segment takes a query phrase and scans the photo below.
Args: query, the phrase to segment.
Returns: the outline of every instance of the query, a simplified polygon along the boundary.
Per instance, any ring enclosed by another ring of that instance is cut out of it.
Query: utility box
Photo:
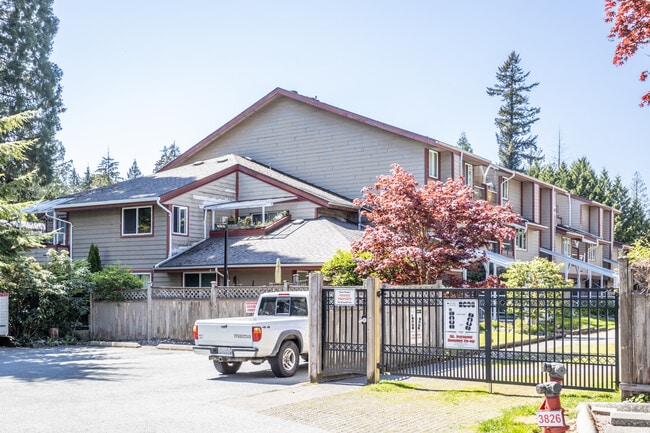
[[[9,294],[0,292],[0,336],[9,336]]]

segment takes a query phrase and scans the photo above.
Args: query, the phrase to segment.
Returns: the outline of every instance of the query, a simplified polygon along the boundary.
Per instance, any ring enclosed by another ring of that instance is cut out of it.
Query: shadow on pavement
[[[118,365],[111,365],[111,360],[120,359],[100,349],[92,349],[82,346],[67,346],[51,348],[0,348],[0,378],[7,377],[28,382],[45,381],[85,380],[104,381],[123,379],[123,375],[117,375]]]

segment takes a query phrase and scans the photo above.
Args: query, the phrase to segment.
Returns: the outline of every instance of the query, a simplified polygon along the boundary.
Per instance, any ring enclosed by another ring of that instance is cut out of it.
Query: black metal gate
[[[323,371],[329,374],[348,373],[365,375],[366,371],[367,349],[367,329],[365,325],[367,314],[367,298],[365,289],[327,287],[322,289],[322,345],[321,358]]]
[[[618,383],[618,299],[616,294],[602,289],[494,289],[490,290],[395,287],[385,286],[381,290],[382,332],[381,369],[384,374],[393,374],[528,385],[536,384],[547,380],[541,368],[542,362],[562,362],[568,370],[563,385],[569,388],[601,390],[614,390]],[[467,333],[471,330],[476,331],[475,335]],[[463,323],[454,318],[462,317]]]

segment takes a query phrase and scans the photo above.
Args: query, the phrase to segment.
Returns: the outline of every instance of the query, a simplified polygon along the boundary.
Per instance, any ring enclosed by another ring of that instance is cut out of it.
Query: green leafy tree
[[[127,178],[128,180],[135,179],[135,178],[142,177],[142,173],[138,166],[137,161],[134,159],[132,164],[127,173]]]
[[[124,299],[120,291],[138,289],[142,288],[142,281],[135,275],[131,273],[128,267],[115,264],[104,267],[101,271],[90,274],[89,278],[93,286],[92,290],[96,297],[105,300],[113,300],[118,301]]]
[[[57,165],[63,160],[64,148],[55,138],[55,134],[60,128],[59,116],[63,111],[61,79],[62,73],[56,64],[50,61],[53,43],[58,27],[58,19],[53,15],[52,0],[15,0],[0,2],[0,90],[0,116],[6,117],[29,111],[34,111],[33,119],[22,128],[2,136],[8,141],[33,141],[33,145],[26,151],[26,160],[15,160],[4,167],[5,181],[10,181],[33,172],[34,182],[39,185],[47,185],[54,180]],[[42,197],[33,195],[33,189],[28,189],[21,192],[26,195],[20,199],[39,199]]]
[[[353,286],[363,284],[363,277],[356,271],[357,263],[351,251],[337,250],[334,256],[324,263],[321,272],[323,275],[324,281],[331,285],[338,286]]]
[[[500,277],[505,283],[507,288],[522,288],[526,287],[535,288],[569,288],[574,286],[573,281],[567,280],[559,273],[563,266],[539,257],[527,262],[519,261],[508,266],[506,270]]]
[[[172,161],[181,155],[180,150],[174,141],[169,147],[165,146],[163,148],[161,151],[161,156],[159,160],[155,163],[154,168],[154,173],[159,171]]]
[[[525,84],[530,72],[524,73],[520,65],[520,57],[516,52],[512,51],[505,62],[498,70],[496,75],[497,83],[492,87],[487,88],[487,95],[500,97],[503,103],[494,122],[498,130],[496,137],[499,148],[499,153],[500,164],[507,168],[519,171],[524,171],[525,167],[541,159],[541,153],[536,144],[537,136],[530,135],[532,125],[539,120],[540,108],[530,107],[528,93],[540,83]]]
[[[462,131],[459,138],[457,142],[457,146],[464,151],[471,153],[473,153],[473,150],[471,145],[467,138],[465,131]]]
[[[97,244],[91,243],[89,250],[87,261],[88,261],[89,269],[91,273],[98,272],[102,270],[102,266],[101,261],[99,250]]]

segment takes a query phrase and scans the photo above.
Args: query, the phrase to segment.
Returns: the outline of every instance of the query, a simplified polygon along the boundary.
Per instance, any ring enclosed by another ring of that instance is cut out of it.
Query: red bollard
[[[542,433],[560,433],[569,430],[569,426],[565,425],[564,410],[561,405],[560,396],[562,388],[562,381],[567,369],[560,363],[543,363],[543,370],[549,373],[549,381],[536,386],[536,391],[540,394],[545,394],[545,398],[536,414],[538,426],[542,427]]]

